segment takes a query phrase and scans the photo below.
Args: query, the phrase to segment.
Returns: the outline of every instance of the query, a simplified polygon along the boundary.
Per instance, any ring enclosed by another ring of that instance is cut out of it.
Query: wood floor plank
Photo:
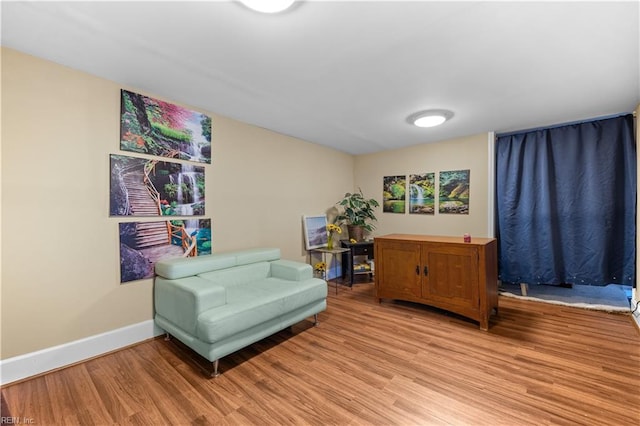
[[[540,425],[619,425],[640,423],[640,334],[629,316],[501,297],[498,314],[491,318],[489,332],[479,330],[477,323],[450,313],[413,303],[389,301],[375,303],[372,284],[361,283],[351,289],[340,287],[337,296],[331,292],[327,310],[319,315],[319,327],[306,320],[220,360],[221,377],[210,379],[202,371],[210,364],[181,343],[158,338],[74,366],[2,388],[3,410],[41,425],[106,424],[131,425],[248,425],[475,425],[479,424]]]

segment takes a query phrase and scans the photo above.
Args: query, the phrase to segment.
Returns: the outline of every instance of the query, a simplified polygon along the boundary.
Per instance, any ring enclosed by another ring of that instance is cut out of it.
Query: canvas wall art
[[[409,214],[427,214],[431,215],[435,214],[435,173],[425,173],[423,174],[413,174],[409,176]]]
[[[211,219],[193,219],[191,220],[178,220],[147,222],[131,222],[119,224],[121,283],[129,282],[153,277],[155,264],[159,260],[178,257],[211,254],[212,250]]]
[[[383,212],[396,213],[405,213],[406,180],[406,176],[402,175],[403,176],[387,176],[383,177]]]
[[[204,167],[191,164],[148,159],[112,154],[110,158],[111,173],[110,180],[110,216],[197,216],[205,214],[205,174]]]
[[[440,172],[439,191],[439,213],[452,214],[469,214],[470,170],[457,170],[453,171],[448,171]]]
[[[317,215],[313,216],[305,215],[303,218],[303,227],[306,250],[323,247],[327,246],[328,240],[327,223],[327,219],[326,215]]]
[[[205,163],[211,163],[211,144],[212,126],[211,117],[173,104],[125,90],[121,90],[121,125],[120,146],[121,150]]]

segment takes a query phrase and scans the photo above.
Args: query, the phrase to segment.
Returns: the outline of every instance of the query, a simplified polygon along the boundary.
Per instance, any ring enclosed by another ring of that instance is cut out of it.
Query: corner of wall
[[[495,237],[496,233],[495,232],[495,180],[496,182],[495,159],[496,133],[492,131],[487,134],[488,154],[487,160],[488,168],[487,178],[488,177],[487,187],[488,205],[487,203],[488,212],[487,235],[489,237]]]
[[[638,249],[640,246],[640,234],[638,230],[640,223],[640,218],[638,214],[636,214],[636,236],[637,240],[636,249],[636,282],[632,294],[632,298],[633,304],[636,309],[632,315],[633,319],[640,330],[640,309],[637,308],[640,303],[640,292],[638,289],[638,284],[640,281],[640,271],[638,267],[640,264],[640,256]],[[640,127],[638,124],[638,119],[640,115],[640,103],[634,112],[634,120],[636,136],[636,151],[637,159],[636,163],[637,173],[637,182],[640,182],[640,153],[637,148],[638,141],[640,141]],[[638,196],[636,191],[636,201]]]

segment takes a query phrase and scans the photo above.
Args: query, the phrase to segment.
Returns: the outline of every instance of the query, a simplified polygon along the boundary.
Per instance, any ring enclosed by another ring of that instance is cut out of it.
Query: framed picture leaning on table
[[[306,250],[310,250],[326,246],[328,241],[327,228],[327,219],[326,215],[303,215],[303,229],[305,241],[305,246]]]

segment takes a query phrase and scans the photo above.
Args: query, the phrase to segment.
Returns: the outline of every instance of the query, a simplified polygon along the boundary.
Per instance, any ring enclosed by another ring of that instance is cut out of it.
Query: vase
[[[332,233],[329,233],[328,236],[327,245],[327,249],[332,250],[333,250],[333,237]]]

